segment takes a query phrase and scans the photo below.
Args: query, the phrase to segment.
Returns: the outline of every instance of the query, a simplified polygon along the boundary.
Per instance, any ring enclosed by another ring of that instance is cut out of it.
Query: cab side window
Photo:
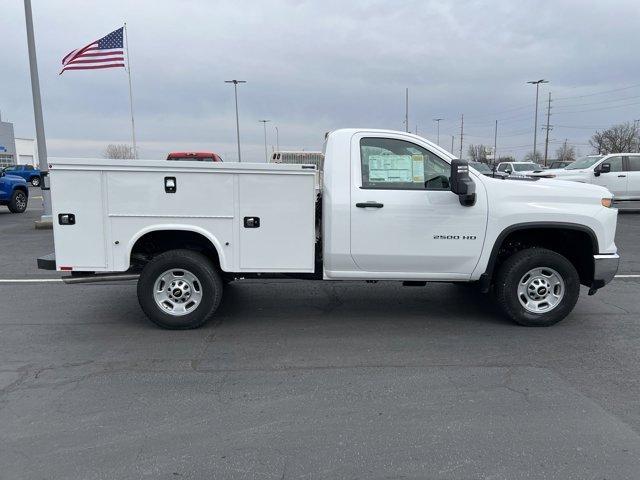
[[[360,139],[360,148],[362,179],[362,187],[366,189],[446,190],[450,189],[449,179],[451,174],[451,169],[449,164],[429,151],[411,142],[396,139],[371,137]]]
[[[617,156],[615,157],[611,157],[603,162],[605,163],[609,163],[611,166],[611,172],[622,172],[623,170],[623,157],[621,156]]]
[[[629,156],[628,159],[628,170],[631,171],[640,171],[640,156]]]
[[[507,168],[507,164],[501,164],[499,165],[497,170],[500,172],[505,172],[505,171]]]

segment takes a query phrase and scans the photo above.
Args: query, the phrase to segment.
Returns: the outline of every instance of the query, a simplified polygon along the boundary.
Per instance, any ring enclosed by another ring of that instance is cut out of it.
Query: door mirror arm
[[[450,187],[452,192],[458,195],[460,204],[469,207],[474,205],[476,201],[475,185],[474,181],[470,178],[468,162],[461,160],[452,160],[451,167]]]

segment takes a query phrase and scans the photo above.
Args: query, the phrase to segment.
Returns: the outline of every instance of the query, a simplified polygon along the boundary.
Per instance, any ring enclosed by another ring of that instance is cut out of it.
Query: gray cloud
[[[499,119],[498,151],[524,155],[532,142],[534,91],[525,81],[544,77],[552,81],[540,91],[544,101],[549,90],[558,99],[553,105],[554,143],[567,138],[584,150],[592,130],[585,128],[638,118],[640,87],[589,97],[563,99],[640,83],[636,52],[640,12],[635,1],[591,3],[572,1],[473,2],[403,1],[323,1],[237,2],[155,1],[71,2],[33,2],[47,136],[51,155],[96,156],[108,142],[126,142],[129,138],[127,78],[122,70],[59,73],[60,59],[70,50],[112,31],[126,20],[129,28],[138,137],[144,157],[159,158],[172,149],[213,149],[232,159],[235,155],[235,124],[232,87],[222,82],[233,77],[249,81],[240,88],[241,135],[246,159],[263,160],[262,118],[270,118],[269,144],[275,144],[273,125],[279,125],[281,147],[320,149],[324,131],[349,125],[403,129],[405,86],[410,88],[410,128],[434,140],[433,116],[445,117],[441,125],[442,145],[450,147],[450,134],[458,136],[460,113],[466,114],[466,143],[493,143],[493,120]],[[6,26],[0,60],[11,75],[3,75],[0,105],[4,117],[15,122],[17,136],[32,136],[33,126],[22,2],[13,2],[3,7]]]

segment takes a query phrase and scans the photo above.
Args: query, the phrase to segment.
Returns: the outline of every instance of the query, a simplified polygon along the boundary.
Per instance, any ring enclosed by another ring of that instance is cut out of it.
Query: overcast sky
[[[63,55],[101,37],[128,22],[136,124],[141,158],[162,158],[170,150],[214,150],[228,160],[237,160],[233,88],[223,81],[235,78],[249,81],[239,89],[241,139],[244,160],[264,161],[262,119],[271,119],[267,132],[269,151],[276,143],[274,125],[279,127],[280,149],[321,149],[324,132],[341,127],[369,127],[404,130],[405,86],[410,89],[410,130],[435,141],[435,117],[442,117],[439,142],[448,149],[455,134],[455,154],[459,149],[460,115],[465,114],[464,151],[470,143],[493,144],[494,120],[498,120],[498,153],[522,156],[532,149],[535,88],[525,82],[545,78],[551,82],[540,89],[539,125],[546,121],[546,96],[552,92],[551,152],[566,138],[584,153],[590,152],[587,142],[594,129],[640,118],[640,6],[637,0],[600,2],[576,1],[355,1],[176,1],[160,0],[98,1],[32,0],[48,150],[51,156],[100,156],[106,144],[130,141],[127,76],[123,69],[96,71],[70,71],[58,76]],[[23,8],[21,0],[0,0],[2,19],[0,106],[3,119],[14,122],[17,137],[34,137],[34,127]],[[544,134],[539,130],[538,149],[543,149]]]

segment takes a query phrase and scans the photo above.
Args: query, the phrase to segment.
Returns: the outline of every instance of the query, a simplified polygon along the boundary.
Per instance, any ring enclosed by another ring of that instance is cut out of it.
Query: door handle
[[[356,203],[356,207],[361,208],[383,208],[384,205],[382,203],[374,202],[359,202],[361,203]]]
[[[624,178],[627,176],[625,175],[618,175],[618,178]]]

